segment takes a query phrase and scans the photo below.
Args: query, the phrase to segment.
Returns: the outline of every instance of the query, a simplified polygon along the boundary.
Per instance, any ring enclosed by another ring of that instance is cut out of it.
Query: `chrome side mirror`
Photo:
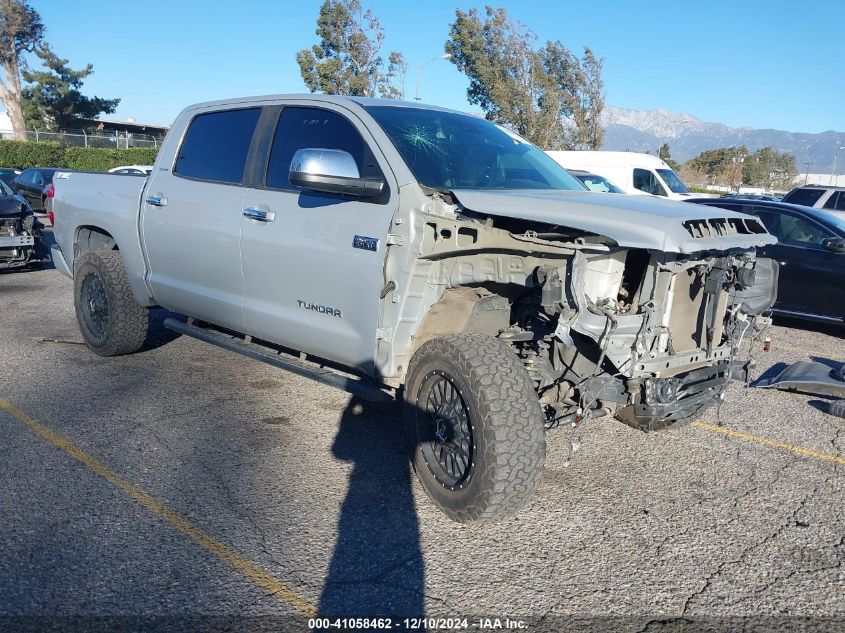
[[[304,148],[296,151],[292,158],[289,170],[289,180],[293,185],[314,191],[366,198],[374,198],[382,191],[384,184],[383,180],[371,178],[361,178],[357,165],[351,154],[343,150],[320,148]]]

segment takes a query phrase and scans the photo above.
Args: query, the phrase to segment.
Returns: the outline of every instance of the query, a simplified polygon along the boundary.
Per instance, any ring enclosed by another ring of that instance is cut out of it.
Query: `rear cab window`
[[[174,167],[174,174],[185,178],[231,184],[238,184],[242,182],[252,139],[262,108],[248,108],[216,111],[197,115],[191,122],[178,153]]]

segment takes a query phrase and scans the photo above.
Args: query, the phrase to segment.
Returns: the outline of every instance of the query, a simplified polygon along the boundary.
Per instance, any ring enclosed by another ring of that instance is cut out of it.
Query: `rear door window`
[[[178,154],[174,168],[174,173],[183,177],[225,183],[240,184],[243,180],[245,168],[252,138],[261,112],[260,108],[227,110],[198,115],[192,120]]]
[[[633,170],[633,184],[634,188],[647,193],[655,195],[666,196],[667,194],[665,190],[658,180],[655,174],[650,170],[637,168]]]
[[[825,190],[821,188],[800,188],[788,193],[784,198],[782,202],[807,206],[813,206],[821,197],[825,192]]]
[[[841,191],[835,191],[825,202],[823,206],[824,209],[841,211],[845,211],[845,192]]]

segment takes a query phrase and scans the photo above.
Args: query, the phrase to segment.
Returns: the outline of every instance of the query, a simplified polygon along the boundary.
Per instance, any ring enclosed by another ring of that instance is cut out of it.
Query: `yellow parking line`
[[[704,430],[720,433],[724,435],[754,442],[763,445],[782,449],[807,457],[833,462],[840,465],[845,465],[845,457],[838,456],[819,452],[799,446],[770,439],[702,422],[698,421],[692,423],[692,426]]]
[[[293,588],[258,567],[250,561],[242,557],[215,539],[207,535],[156,498],[121,477],[101,462],[4,399],[0,398],[0,408],[29,428],[33,432],[84,465],[93,472],[102,477],[153,514],[164,520],[206,550],[227,563],[234,569],[248,578],[253,584],[287,604],[304,617],[314,617],[317,612],[316,606],[311,602],[297,593]]]

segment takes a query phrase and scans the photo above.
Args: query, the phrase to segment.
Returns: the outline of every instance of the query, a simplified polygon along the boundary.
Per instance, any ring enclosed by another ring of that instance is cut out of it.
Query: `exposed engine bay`
[[[533,274],[539,291],[519,297],[514,303],[515,317],[513,325],[500,335],[512,341],[534,380],[550,426],[600,414],[615,414],[632,425],[646,430],[660,428],[694,415],[703,407],[718,404],[731,377],[745,377],[748,366],[735,360],[741,339],[770,324],[766,312],[774,302],[773,280],[777,273],[770,259],[758,262],[752,253],[746,252],[677,257],[664,253],[621,249],[598,255],[579,252],[564,266],[541,266]],[[760,298],[762,284],[771,290]]]
[[[756,258],[754,244],[774,241],[760,222],[749,216],[681,221],[670,224],[686,252],[622,246],[616,239],[588,231],[510,217],[498,217],[456,205],[453,220],[427,215],[422,222],[419,256],[434,266],[428,280],[447,286],[441,298],[432,309],[421,340],[453,330],[492,334],[508,343],[521,358],[536,387],[548,428],[613,415],[638,429],[657,430],[691,418],[705,407],[719,404],[731,378],[747,379],[749,361],[737,361],[740,342],[770,324],[769,311],[776,299],[778,263]],[[700,243],[703,250],[691,250]]]
[[[0,199],[0,270],[20,268],[42,264],[49,260],[48,250],[42,234],[43,225],[36,217],[32,210],[24,200],[18,196],[5,196]]]

